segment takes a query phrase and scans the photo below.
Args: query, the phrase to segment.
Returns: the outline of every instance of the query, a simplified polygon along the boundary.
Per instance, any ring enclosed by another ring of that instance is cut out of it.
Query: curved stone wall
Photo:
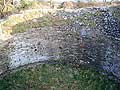
[[[111,8],[104,7],[102,8],[90,8],[73,10],[69,9],[63,10],[56,10],[58,11],[53,14],[53,17],[60,17],[66,20],[70,19],[70,23],[66,25],[55,25],[47,27],[34,29],[31,29],[23,33],[14,34],[12,39],[9,44],[8,42],[9,47],[14,47],[9,51],[8,55],[9,59],[9,63],[8,68],[11,69],[28,64],[37,62],[41,61],[58,59],[62,59],[66,61],[66,62],[82,64],[92,65],[98,68],[103,69],[110,73],[111,73],[119,78],[120,78],[120,70],[119,72],[120,64],[120,20],[116,17],[114,16]]]

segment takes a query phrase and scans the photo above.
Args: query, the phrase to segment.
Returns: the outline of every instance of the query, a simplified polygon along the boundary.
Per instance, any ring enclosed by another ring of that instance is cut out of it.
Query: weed
[[[39,65],[33,68],[30,68],[25,70],[21,70],[11,74],[5,77],[4,79],[0,80],[0,90],[10,90],[8,89],[17,90],[30,90],[28,89],[37,90],[116,90],[116,86],[114,82],[115,81],[110,80],[105,76],[99,74],[94,70],[90,68],[83,68],[85,67],[78,68],[74,68],[69,66],[59,65],[58,64],[54,65],[42,64],[44,65]]]

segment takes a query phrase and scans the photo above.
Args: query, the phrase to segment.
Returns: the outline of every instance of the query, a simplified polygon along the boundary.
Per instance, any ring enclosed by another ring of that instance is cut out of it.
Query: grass
[[[18,25],[18,27],[14,29],[18,29],[18,31],[23,32],[25,28],[26,29],[28,27],[27,22],[33,19],[34,18],[35,18],[39,17],[40,13],[36,12],[32,12],[34,13],[26,13],[24,16],[24,17],[21,15],[17,15],[8,17],[8,19],[1,23],[3,30],[4,28],[4,33],[6,33],[10,34],[16,25],[17,27]],[[22,31],[19,30],[20,28],[21,30]]]
[[[12,47],[11,48],[7,45],[9,44],[4,44],[6,45],[0,45],[0,74],[5,71],[6,71],[7,67],[9,64],[9,59],[8,55],[9,51]]]
[[[43,7],[45,4],[41,3],[43,2],[37,1],[33,1],[25,0],[21,0],[20,5],[15,6],[17,5],[12,5],[10,2],[8,3],[7,4],[2,11],[3,4],[3,0],[1,0],[0,3],[0,9],[1,13],[0,11],[0,17],[5,17],[10,15],[10,14],[19,12],[21,10],[33,9],[37,9]],[[46,5],[46,6],[47,6],[48,5]]]
[[[6,76],[1,80],[0,81],[0,90],[117,90],[116,85],[114,81],[110,80],[105,76],[101,75],[94,70],[89,68],[89,69],[82,66],[81,68],[75,68],[65,65],[54,65],[42,64],[44,65],[39,65],[33,68],[23,69],[25,70],[20,70],[11,74],[10,74]]]
[[[70,23],[71,23],[72,20],[69,19],[65,20],[63,18],[57,17],[52,17],[52,15],[46,15],[42,17],[40,17],[40,12],[33,12],[31,13],[27,13],[23,16],[25,17],[19,16],[21,15],[16,16],[12,16],[10,17],[5,21],[1,24],[3,29],[4,29],[4,33],[7,34],[23,33],[24,32],[31,28],[37,28],[44,27],[59,25],[64,25]]]
[[[57,19],[50,16],[43,16],[45,17],[41,17],[36,19],[30,20],[26,22],[20,23],[16,25],[12,28],[12,34],[18,33],[22,33],[29,29],[30,28],[35,28],[46,27],[56,25],[64,25],[70,23],[71,20],[65,20],[61,18],[57,18]]]
[[[72,20],[70,19],[65,20],[62,18],[55,16],[57,17],[52,17],[52,15],[46,15],[42,17],[40,17],[41,13],[36,11],[34,12],[25,13],[24,17],[19,15],[17,16],[12,16],[7,19],[4,23],[3,25],[2,23],[3,28],[5,32],[3,33],[9,34],[22,33],[29,29],[30,28],[37,28],[49,26],[58,25],[64,25],[70,23],[72,23]],[[88,12],[89,13],[85,13],[82,17],[79,18],[80,22],[82,22],[87,26],[92,27],[96,27],[96,22],[93,20],[89,18],[94,17],[94,14],[93,14]],[[96,13],[95,13],[96,15],[100,15],[102,13],[98,12]]]

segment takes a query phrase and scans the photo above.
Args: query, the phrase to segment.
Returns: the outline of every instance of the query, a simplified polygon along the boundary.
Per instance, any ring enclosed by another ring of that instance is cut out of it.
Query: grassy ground
[[[43,65],[39,65],[33,68],[29,68],[24,70],[20,70],[14,73],[7,75],[4,79],[0,80],[0,90],[117,90],[116,85],[114,81],[110,80],[105,76],[101,75],[94,70],[89,68],[90,69],[83,67],[79,68],[75,68],[65,65],[67,66],[61,65],[51,65],[45,64]]]
[[[31,28],[36,28],[45,27],[59,25],[64,25],[70,23],[71,23],[72,20],[68,19],[69,20],[64,20],[63,18],[55,17],[50,16],[52,15],[48,15],[41,17],[37,18],[33,18],[34,14],[33,16],[28,15],[31,20],[24,20],[23,18],[19,18],[18,20],[18,17],[14,17],[7,20],[3,25],[4,31],[6,32],[3,32],[9,34],[22,33],[26,31]]]
[[[25,32],[27,30],[31,28],[35,28],[46,27],[57,25],[64,25],[70,23],[70,20],[65,20],[61,18],[57,18],[57,19],[50,16],[46,16],[39,18],[27,21],[27,22],[20,23],[16,25],[12,28],[12,34]]]

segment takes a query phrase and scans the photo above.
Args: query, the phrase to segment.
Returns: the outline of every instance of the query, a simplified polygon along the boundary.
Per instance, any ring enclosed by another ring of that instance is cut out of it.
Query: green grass
[[[12,34],[18,33],[22,33],[26,31],[31,28],[37,28],[44,27],[48,27],[54,25],[63,25],[67,24],[71,22],[71,20],[65,20],[61,18],[57,18],[57,19],[50,16],[43,16],[45,17],[37,18],[35,22],[32,20],[31,20],[17,24],[18,25],[13,26],[12,30]]]
[[[116,90],[116,85],[114,81],[110,80],[105,76],[101,75],[94,70],[89,68],[89,69],[84,67],[78,68],[74,68],[69,66],[59,65],[51,65],[45,64],[43,65],[39,65],[33,68],[29,68],[24,70],[20,70],[11,74],[10,74],[3,78],[5,79],[0,80],[0,90]]]
[[[8,56],[9,50],[11,50],[12,47],[9,47],[8,44],[3,44],[5,45],[1,44],[0,47],[0,75],[3,71],[4,73],[7,69],[8,64],[9,66],[9,60],[10,60]],[[1,89],[0,88],[0,90],[1,90]]]

